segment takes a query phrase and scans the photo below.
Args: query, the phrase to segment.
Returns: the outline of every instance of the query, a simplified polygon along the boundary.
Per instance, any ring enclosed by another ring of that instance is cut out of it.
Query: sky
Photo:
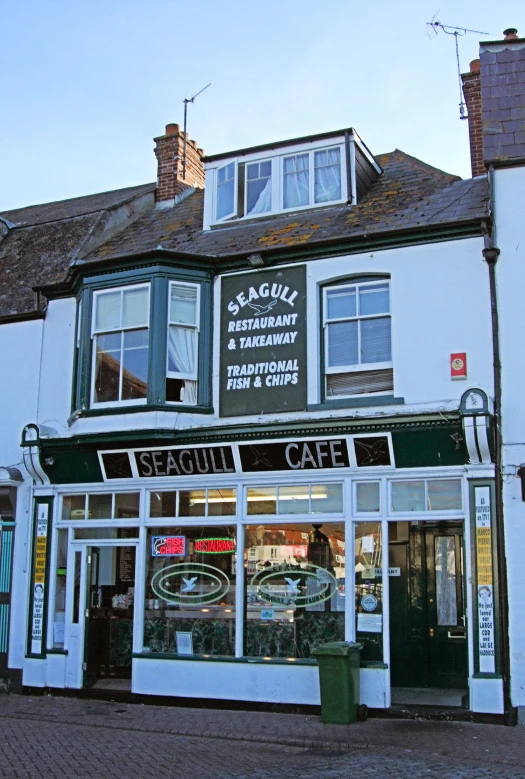
[[[183,122],[183,102],[211,81],[211,86],[188,107],[188,134],[209,154],[353,126],[374,154],[400,149],[435,166],[465,178],[470,176],[467,122],[459,120],[459,93],[454,35],[432,34],[426,23],[435,18],[445,24],[487,32],[487,36],[469,32],[458,39],[462,73],[478,55],[480,40],[500,40],[506,27],[515,27],[525,37],[524,0],[508,0],[500,5],[492,0],[284,0],[57,0],[0,0],[2,39],[0,50],[0,211],[156,181],[153,137],[163,134],[167,122]]]

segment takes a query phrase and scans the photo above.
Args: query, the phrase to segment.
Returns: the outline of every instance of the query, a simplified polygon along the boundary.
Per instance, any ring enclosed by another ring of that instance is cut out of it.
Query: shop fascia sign
[[[200,476],[226,476],[236,474],[286,472],[310,472],[331,471],[336,472],[346,469],[383,466],[394,467],[391,433],[378,433],[377,434],[288,440],[225,444],[212,446],[169,447],[122,449],[107,449],[98,452],[102,472],[105,481]]]

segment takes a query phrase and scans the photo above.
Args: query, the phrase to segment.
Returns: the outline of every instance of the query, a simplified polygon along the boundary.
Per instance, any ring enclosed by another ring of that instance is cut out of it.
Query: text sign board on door
[[[490,487],[475,487],[476,544],[476,560],[477,580],[476,584],[479,640],[479,672],[484,673],[495,673],[495,640],[494,617],[493,580],[492,549],[491,509],[491,502]]]
[[[220,371],[220,416],[233,416],[277,412],[305,410],[307,401],[306,388],[306,275],[305,265],[229,276],[222,278],[221,304]]]

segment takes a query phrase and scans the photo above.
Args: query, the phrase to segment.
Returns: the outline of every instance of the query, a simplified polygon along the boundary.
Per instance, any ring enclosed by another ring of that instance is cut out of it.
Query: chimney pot
[[[165,134],[169,136],[170,135],[174,135],[178,134],[180,130],[180,126],[178,124],[174,123],[170,123],[166,125],[165,130]]]
[[[479,72],[480,70],[480,60],[479,58],[472,61],[471,60],[470,67],[470,72],[472,73]]]
[[[503,33],[505,37],[505,40],[519,40],[519,38],[517,34],[517,29],[515,28],[509,28],[505,30],[504,29]]]

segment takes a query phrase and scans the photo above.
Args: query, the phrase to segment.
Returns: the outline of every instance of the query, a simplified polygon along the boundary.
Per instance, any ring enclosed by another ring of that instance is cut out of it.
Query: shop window
[[[460,510],[462,506],[461,479],[444,479],[442,480],[391,481],[391,511],[396,512],[415,512]]]
[[[139,528],[137,527],[126,528],[96,527],[83,527],[81,528],[75,528],[73,532],[74,538],[76,540],[88,540],[113,539],[118,540],[122,539],[137,538],[139,537]]]
[[[382,536],[380,523],[366,522],[354,523],[355,539],[354,543],[355,555],[355,596],[356,634],[357,640],[363,644],[361,658],[365,661],[383,661],[383,587],[382,564]]]
[[[390,293],[389,280],[373,280],[326,287],[323,291],[324,358],[325,394],[326,398],[387,392],[393,390],[393,379],[391,337]]]
[[[156,519],[161,518],[219,516],[234,516],[236,512],[236,489],[224,488],[222,489],[208,489],[173,491],[153,491],[149,493],[149,516]]]
[[[344,640],[345,576],[345,542],[344,523],[319,523],[311,524],[254,525],[246,527],[244,561],[247,574],[245,624],[245,655],[266,658],[280,657],[291,660],[312,657],[315,646],[328,641]]]
[[[57,533],[57,541],[55,575],[55,584],[53,626],[52,646],[56,648],[63,648],[64,644],[65,614],[67,561],[68,530],[59,530]]]
[[[274,515],[343,513],[343,492],[341,484],[326,483],[297,486],[275,486],[247,488],[247,515]]]
[[[147,539],[144,639],[144,651],[185,655],[233,656],[235,652],[235,585],[236,553],[235,528],[223,526],[202,527],[158,527],[149,529]]]
[[[62,520],[78,520],[135,519],[139,517],[139,510],[140,492],[129,492],[127,493],[96,493],[64,495],[62,499]]]

